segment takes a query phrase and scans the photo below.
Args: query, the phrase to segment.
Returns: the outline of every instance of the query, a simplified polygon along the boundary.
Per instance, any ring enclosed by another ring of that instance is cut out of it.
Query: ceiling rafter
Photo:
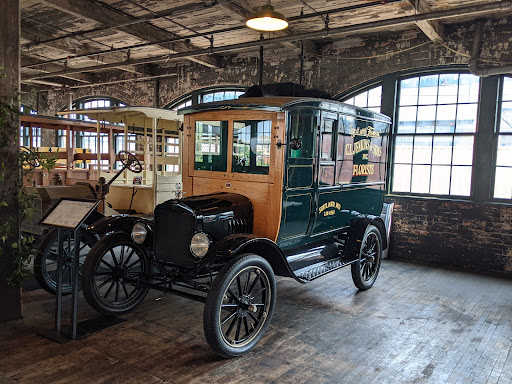
[[[155,41],[168,39],[171,37],[176,37],[176,35],[147,23],[133,24],[118,27],[121,23],[130,23],[138,18],[136,18],[93,0],[43,0],[44,3],[63,12],[82,18],[88,19],[128,34],[144,41]],[[204,57],[195,57],[187,59],[202,65],[213,68],[218,68],[217,58],[210,56]],[[167,50],[171,53],[176,53],[198,48],[191,45],[189,46],[183,42],[178,41],[174,44],[174,49],[170,49],[168,45],[159,45],[160,48]]]
[[[444,40],[444,25],[440,21],[436,20],[422,20],[415,23],[427,37],[431,40],[435,42],[440,42]],[[407,0],[407,3],[412,7],[409,12],[410,14],[419,13],[427,13],[432,11],[431,7],[426,3],[426,0]]]
[[[47,42],[39,45],[61,51],[65,53],[67,57],[63,57],[62,60],[68,59],[68,63],[73,60],[73,55],[89,54],[97,52],[97,50],[87,44],[83,43],[76,39],[67,38],[66,40]],[[21,35],[22,39],[32,41],[35,37],[45,39],[49,37],[41,32],[22,22]],[[108,55],[108,57],[102,56],[101,62],[92,58],[87,59],[87,58],[80,60],[90,63],[100,63],[109,64],[115,62],[119,62],[126,58],[126,56],[122,54],[117,53]],[[145,75],[145,73],[135,68],[135,66],[129,65],[119,65],[118,69],[128,72]],[[22,47],[22,53],[27,54],[31,52],[32,47]],[[39,64],[38,62],[31,62],[31,66]]]
[[[447,19],[455,17],[474,15],[479,15],[499,11],[512,11],[512,0],[503,0],[485,4],[465,6],[444,10],[435,11],[415,15],[401,16],[393,18],[356,24],[324,30],[312,31],[289,36],[285,36],[256,41],[227,45],[187,52],[183,52],[171,55],[171,59],[178,59],[199,56],[209,52],[216,53],[225,53],[234,52],[263,45],[272,45],[290,41],[313,40],[328,38],[335,38],[351,34],[385,30],[391,27],[400,27],[409,26],[419,21],[426,21]],[[155,63],[161,61],[169,60],[169,55],[161,55],[148,58],[136,59],[131,62],[134,64]],[[95,67],[84,68],[83,71],[95,71],[107,68],[112,68],[116,64],[109,64],[102,67],[99,66]],[[39,79],[58,75],[58,73],[46,75],[38,75],[27,77],[30,79]],[[67,74],[80,72],[82,70],[77,69],[62,71]]]
[[[30,71],[34,72],[35,71],[43,74],[46,73],[56,73],[67,70],[65,65],[58,63],[50,63],[42,66],[30,68]],[[64,74],[57,76],[67,79],[83,83],[89,84],[94,83],[95,79],[94,75],[87,73],[80,73],[68,74],[64,73]],[[37,63],[40,59],[40,56],[25,53],[21,60],[21,65],[29,65]],[[24,75],[22,72],[22,81],[27,80],[28,75]],[[63,82],[61,86],[66,85]]]

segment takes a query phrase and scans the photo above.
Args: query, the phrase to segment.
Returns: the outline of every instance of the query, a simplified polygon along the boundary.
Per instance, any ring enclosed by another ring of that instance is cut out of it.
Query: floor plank
[[[202,383],[358,383],[362,384],[403,383],[427,384],[450,383],[512,383],[512,280],[386,260],[374,288],[364,292],[357,291],[352,282],[349,269],[344,269],[303,285],[289,279],[279,278],[276,310],[268,331],[256,348],[245,356],[229,360],[219,358],[211,351],[205,340],[202,322],[203,304],[167,294],[157,302],[160,293],[152,291],[137,309],[123,317],[126,321],[78,341],[60,344],[41,337],[37,332],[53,326],[54,297],[41,290],[24,293],[24,319],[0,324],[0,383],[149,383],[153,384]],[[89,318],[97,315],[80,297],[79,319]],[[65,309],[70,307],[70,297],[64,299]]]

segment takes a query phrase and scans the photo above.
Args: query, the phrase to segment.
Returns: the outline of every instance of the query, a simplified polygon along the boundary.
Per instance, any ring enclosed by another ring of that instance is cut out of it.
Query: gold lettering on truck
[[[364,176],[373,175],[374,173],[374,164],[355,164],[357,165],[353,165],[353,176]]]
[[[331,216],[335,214],[335,210],[337,209],[338,211],[341,210],[341,204],[337,202],[334,201],[330,201],[323,204],[323,205],[319,207],[319,214],[323,214],[324,217],[329,216]],[[333,208],[335,209],[330,209]]]
[[[348,156],[354,155],[363,151],[367,151],[374,156],[379,157],[382,155],[382,150],[381,146],[376,145],[368,139],[363,139],[353,143],[349,143],[345,145],[345,155]]]

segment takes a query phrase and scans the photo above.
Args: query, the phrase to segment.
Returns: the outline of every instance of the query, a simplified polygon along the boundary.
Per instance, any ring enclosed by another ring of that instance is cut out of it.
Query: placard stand
[[[56,297],[55,316],[55,332],[43,332],[44,336],[60,342],[65,342],[76,339],[84,335],[78,335],[77,326],[78,301],[79,281],[79,270],[81,227],[90,214],[95,210],[102,200],[89,200],[81,199],[61,198],[40,221],[39,224],[56,227],[58,232]],[[73,265],[71,281],[72,287],[71,326],[69,332],[64,333],[62,325],[62,292],[63,270],[65,258],[64,251],[64,237],[66,233],[74,235]],[[85,324],[85,334],[91,333],[99,327],[97,318],[92,321],[85,321],[92,324]],[[103,324],[102,329],[109,320],[114,320],[114,324],[121,322],[113,319],[106,319],[102,318],[99,322]]]

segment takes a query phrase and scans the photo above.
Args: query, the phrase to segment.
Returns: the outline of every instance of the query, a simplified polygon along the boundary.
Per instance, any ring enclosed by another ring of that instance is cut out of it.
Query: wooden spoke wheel
[[[99,312],[109,314],[119,314],[127,312],[136,307],[146,296],[148,289],[139,285],[139,279],[147,274],[150,269],[149,260],[140,247],[132,241],[127,234],[113,234],[102,239],[92,248],[85,262],[82,283],[84,296],[89,304]]]
[[[52,294],[56,294],[57,280],[58,229],[52,229],[42,239],[35,257],[33,269],[34,276],[43,289]],[[72,286],[74,262],[74,254],[75,248],[74,233],[66,231],[63,235],[63,252],[64,258],[63,269],[62,292],[65,295],[72,293]],[[79,254],[79,276],[81,276],[83,265],[85,258],[96,241],[95,237],[86,232],[82,232],[80,237]]]
[[[206,339],[214,351],[221,356],[229,358],[238,356],[248,352],[256,345],[263,335],[272,317],[275,305],[276,295],[276,287],[274,273],[268,262],[263,258],[254,254],[245,254],[235,258],[225,265],[217,276],[207,297],[204,315],[204,327]]]
[[[382,241],[380,232],[374,225],[369,225],[364,234],[359,254],[359,259],[351,265],[352,278],[357,288],[364,290],[371,288],[375,281],[379,272],[381,262],[382,250]]]

